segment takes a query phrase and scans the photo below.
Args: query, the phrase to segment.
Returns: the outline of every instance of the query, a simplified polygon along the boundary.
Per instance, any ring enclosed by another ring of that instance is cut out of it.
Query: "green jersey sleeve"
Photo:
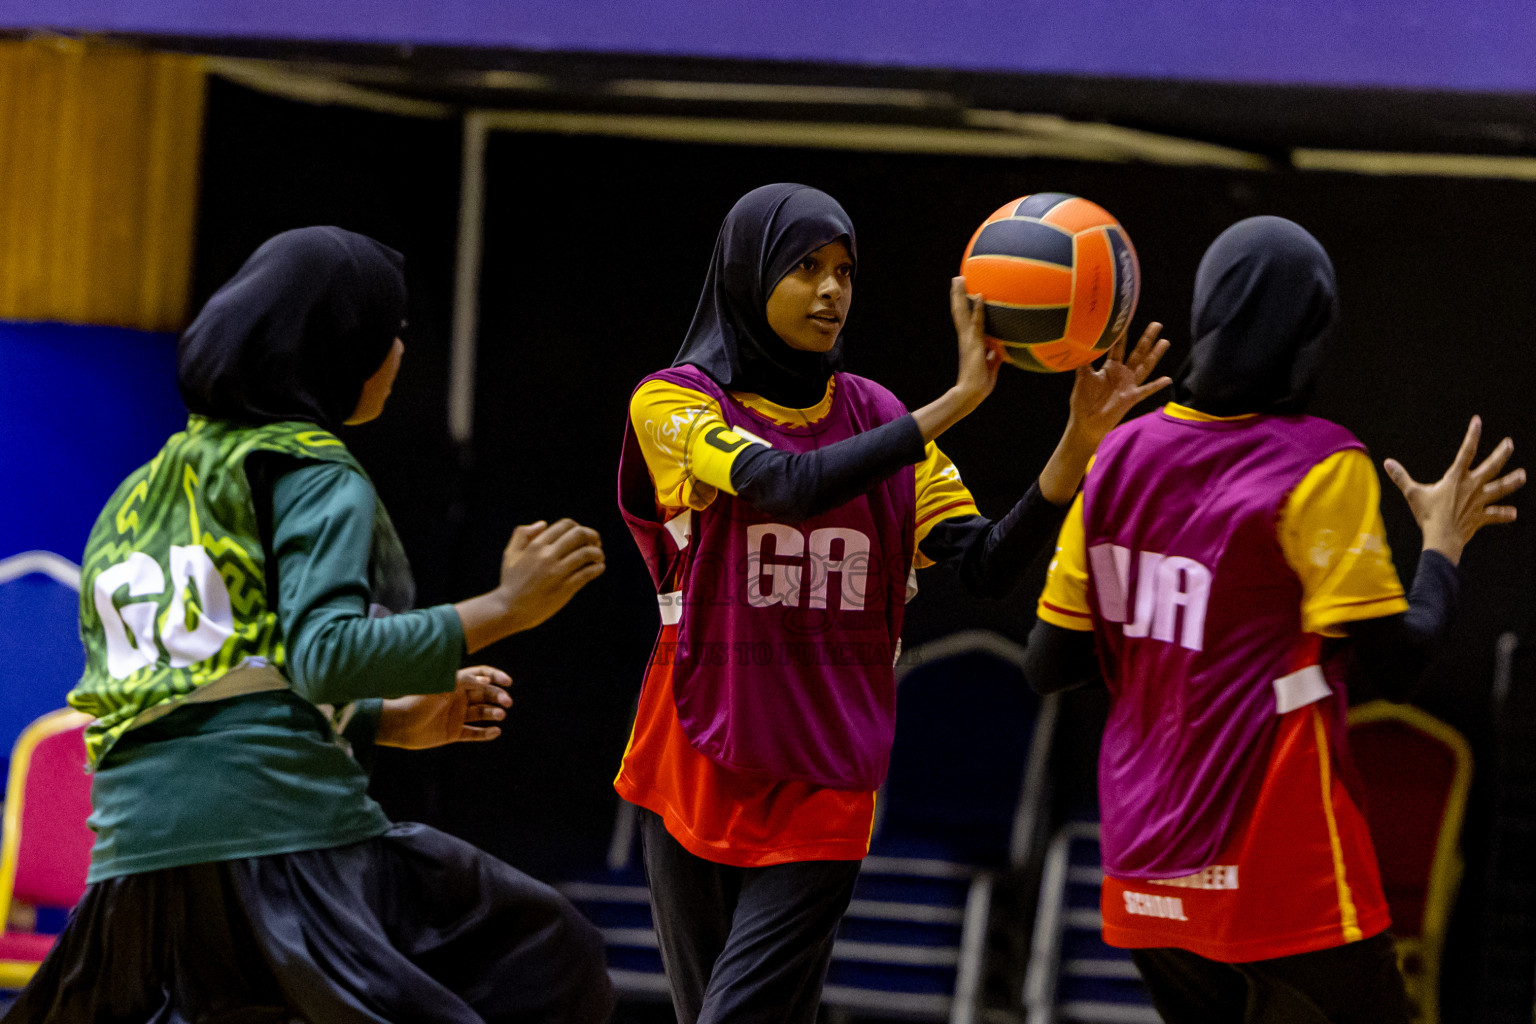
[[[369,559],[372,548],[376,499],[370,482],[346,465],[328,462],[302,462],[273,481],[272,545],[278,565],[278,611],[286,646],[286,670],[293,688],[313,703],[338,705],[364,698],[452,691],[464,650],[462,627],[453,606],[444,605],[382,617],[370,617]]]

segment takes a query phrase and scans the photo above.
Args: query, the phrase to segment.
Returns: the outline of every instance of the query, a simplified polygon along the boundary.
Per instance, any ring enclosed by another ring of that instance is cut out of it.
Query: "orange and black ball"
[[[1006,360],[1036,373],[1069,370],[1093,360],[1126,332],[1139,297],[1139,265],[1132,242],[1116,219],[1096,203],[1064,193],[1037,193],[1011,201],[989,216],[975,232],[963,255],[961,271],[967,291],[985,297],[985,334]]]

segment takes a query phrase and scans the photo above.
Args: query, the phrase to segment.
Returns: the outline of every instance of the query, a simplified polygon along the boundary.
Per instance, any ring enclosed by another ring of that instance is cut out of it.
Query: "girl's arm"
[[[943,521],[932,527],[922,545],[926,557],[954,566],[968,590],[981,596],[999,598],[1010,592],[1041,550],[1055,538],[1094,452],[1105,435],[1139,402],[1170,384],[1169,377],[1142,384],[1168,347],[1168,341],[1156,338],[1162,326],[1156,322],[1149,324],[1127,362],[1120,362],[1124,351],[1123,339],[1111,347],[1101,369],[1078,368],[1072,391],[1068,425],[1051,458],[1037,480],[1009,513],[995,523],[977,515]]]
[[[550,525],[542,521],[517,527],[503,553],[499,585],[491,591],[453,605],[462,627],[466,652],[472,653],[496,641],[538,625],[560,610],[579,590],[605,571],[605,556],[597,532],[570,519],[561,519]]]
[[[958,516],[934,523],[920,544],[923,554],[936,563],[945,564],[955,571],[968,592],[981,597],[1001,599],[1010,593],[1043,549],[1053,541],[1062,524],[1066,509],[1044,499],[1038,485],[1033,483],[1014,508],[1001,519],[994,522],[979,515]]]
[[[1481,419],[1473,416],[1454,461],[1440,479],[1431,484],[1421,484],[1411,478],[1399,462],[1390,458],[1383,464],[1389,477],[1403,492],[1423,536],[1423,548],[1408,599],[1408,612],[1347,624],[1348,634],[1357,644],[1349,685],[1362,685],[1393,700],[1403,698],[1422,674],[1447,639],[1459,599],[1459,560],[1466,545],[1483,526],[1515,521],[1515,507],[1497,503],[1524,485],[1526,475],[1522,468],[1499,476],[1514,447],[1506,437],[1480,465],[1472,467],[1481,432]]]
[[[1173,383],[1167,375],[1143,384],[1166,352],[1170,342],[1158,337],[1163,325],[1155,321],[1148,324],[1128,360],[1125,356],[1125,339],[1122,335],[1107,351],[1106,357],[1096,371],[1089,363],[1077,368],[1069,403],[1069,421],[1057,446],[1038,478],[1040,493],[1052,505],[1069,506],[1101,441],[1137,404]]]
[[[730,490],[754,507],[784,523],[795,524],[836,507],[868,491],[904,467],[921,461],[925,452],[924,439],[911,414],[844,440],[808,453],[790,453],[764,445],[752,445],[741,452],[730,468]]]
[[[1069,504],[1095,451],[1105,435],[1138,403],[1171,384],[1171,378],[1161,377],[1150,383],[1143,383],[1170,345],[1158,336],[1162,325],[1153,321],[1146,328],[1130,358],[1125,360],[1125,339],[1121,336],[1108,350],[1106,359],[1096,371],[1089,363],[1076,369],[1066,430],[1039,478],[1040,493],[1051,503],[1063,506]],[[934,439],[977,407],[993,390],[1001,358],[985,341],[984,306],[980,296],[966,295],[963,278],[952,279],[951,309],[959,340],[960,370],[956,385],[940,398],[912,414],[926,442]]]
[[[983,302],[965,293],[963,277],[951,280],[951,311],[958,338],[959,370],[955,385],[939,398],[906,417],[811,453],[791,454],[761,445],[747,448],[731,463],[729,489],[757,508],[785,522],[796,523],[837,506],[875,486],[901,468],[922,460],[924,446],[974,410],[992,392],[1002,360],[985,341]],[[1123,362],[1124,340],[1117,341],[1098,371],[1086,366],[1076,371],[1066,431],[1039,478],[1039,494],[1054,505],[1068,505],[1100,440],[1133,406],[1172,382],[1166,377],[1143,384],[1169,345],[1156,337],[1162,325],[1154,323],[1147,328],[1128,362]],[[990,545],[1007,550],[1006,536],[993,537]],[[1026,509],[1012,523],[1033,520]]]
[[[369,618],[371,592],[368,572],[373,534],[375,496],[371,485],[353,470],[335,463],[297,462],[272,480],[272,550],[277,562],[277,610],[283,627],[286,655],[284,670],[295,690],[313,703],[340,705],[367,697],[392,697],[452,690],[464,647],[463,632],[452,607],[445,605],[379,618]]]
[[[332,463],[296,462],[272,481],[272,550],[278,564],[277,607],[285,638],[287,675],[295,690],[312,702],[340,705],[365,697],[392,698],[454,691],[457,669],[465,653],[547,619],[603,568],[602,551],[594,532],[567,520],[518,528],[504,555],[501,582],[495,590],[468,601],[370,619],[369,565],[373,534],[375,496],[370,483],[347,467]]]
[[[1351,692],[1398,700],[1404,699],[1422,676],[1447,639],[1459,601],[1460,580],[1457,566],[1439,552],[1428,548],[1422,552],[1408,596],[1409,611],[1348,623],[1346,630],[1355,647],[1347,683]]]
[[[1023,663],[1026,680],[1036,693],[1043,694],[1065,691],[1089,684],[1103,682],[1095,650],[1094,633],[1071,630],[1037,618],[1028,637]]]
[[[455,690],[445,693],[407,696],[383,701],[377,727],[376,741],[379,745],[413,749],[424,749],[460,742],[484,742],[500,737],[500,723],[513,703],[507,689],[511,684],[510,675],[488,666],[477,666],[458,670]]]
[[[984,325],[984,303],[980,297],[966,294],[963,277],[954,277],[951,282],[950,299],[952,318],[957,333],[959,366],[956,383],[941,397],[917,410],[912,414],[924,442],[932,441],[979,406],[993,390],[1002,361],[1000,355],[986,343]]]

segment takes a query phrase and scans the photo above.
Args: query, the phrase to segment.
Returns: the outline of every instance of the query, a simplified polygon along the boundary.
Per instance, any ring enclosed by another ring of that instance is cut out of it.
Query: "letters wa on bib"
[[[1334,423],[1304,414],[1337,313],[1332,266],[1320,245],[1298,226],[1271,216],[1240,222],[1213,243],[1197,275],[1192,323],[1195,342],[1169,405],[1110,432],[1064,525],[1038,614],[1044,623],[1091,632],[1112,701],[1099,761],[1106,939],[1119,946],[1180,948],[1229,963],[1281,957],[1356,941],[1384,930],[1389,918],[1345,740],[1344,648],[1334,642],[1351,622],[1400,613],[1408,608],[1385,542],[1374,467],[1353,435]]]

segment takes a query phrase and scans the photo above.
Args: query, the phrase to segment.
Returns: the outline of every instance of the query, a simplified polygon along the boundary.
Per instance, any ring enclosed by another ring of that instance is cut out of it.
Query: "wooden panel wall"
[[[151,53],[100,43],[57,38],[0,42],[0,319],[57,321],[162,330],[179,330],[187,318],[206,84],[202,64],[197,58]]]

